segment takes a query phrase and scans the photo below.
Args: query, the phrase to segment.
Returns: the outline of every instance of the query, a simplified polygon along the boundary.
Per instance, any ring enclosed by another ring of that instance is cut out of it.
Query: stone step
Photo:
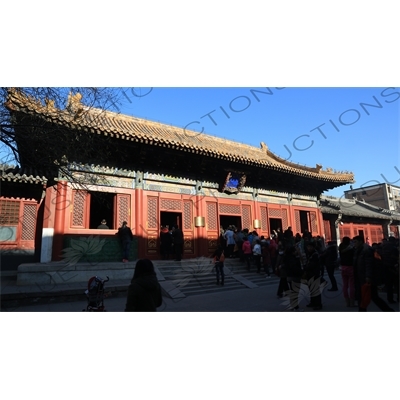
[[[278,284],[279,278],[273,277],[267,280],[264,270],[261,274],[257,274],[255,268],[251,271],[246,271],[244,263],[237,259],[229,259],[224,262],[225,282],[224,286],[216,286],[216,274],[210,259],[200,258],[201,259],[183,260],[181,262],[165,261],[157,261],[155,264],[162,278],[176,286],[185,296],[190,296],[199,294],[212,293],[228,290],[233,290]]]

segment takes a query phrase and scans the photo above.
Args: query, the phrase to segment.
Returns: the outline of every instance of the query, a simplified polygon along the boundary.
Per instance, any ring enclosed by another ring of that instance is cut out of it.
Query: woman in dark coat
[[[134,274],[130,285],[128,289],[127,300],[125,311],[142,311],[147,312],[152,311],[156,311],[156,308],[161,306],[162,302],[162,296],[161,287],[157,279],[152,261],[148,259],[139,259],[136,264]]]
[[[299,310],[299,301],[298,297],[300,289],[301,279],[303,272],[301,261],[301,254],[299,249],[294,246],[288,246],[285,250],[283,261],[285,269],[287,276],[287,281],[291,291],[290,298],[290,310]]]
[[[320,258],[320,263],[325,266],[332,286],[328,291],[338,291],[337,282],[334,275],[335,267],[337,266],[338,252],[337,246],[335,241],[329,241],[326,249],[321,253]]]

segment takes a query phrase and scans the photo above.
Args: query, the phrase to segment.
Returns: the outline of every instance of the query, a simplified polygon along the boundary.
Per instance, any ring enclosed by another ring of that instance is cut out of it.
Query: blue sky
[[[293,87],[277,88],[273,87],[201,88],[125,88],[126,96],[118,107],[122,113],[144,118],[194,130],[236,141],[259,147],[261,141],[265,142],[271,151],[284,158],[302,165],[313,166],[317,163],[338,171],[351,171],[356,175],[353,188],[387,182],[400,185],[399,137],[400,117],[400,89],[391,87],[355,88],[307,88]],[[346,185],[324,193],[339,197],[350,187]]]

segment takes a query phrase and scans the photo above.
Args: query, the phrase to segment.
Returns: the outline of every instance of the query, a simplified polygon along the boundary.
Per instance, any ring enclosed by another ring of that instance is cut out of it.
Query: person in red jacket
[[[252,255],[252,249],[251,244],[247,236],[245,236],[244,239],[243,246],[242,244],[242,249],[245,261],[246,261],[247,268],[245,269],[250,270],[250,267]]]

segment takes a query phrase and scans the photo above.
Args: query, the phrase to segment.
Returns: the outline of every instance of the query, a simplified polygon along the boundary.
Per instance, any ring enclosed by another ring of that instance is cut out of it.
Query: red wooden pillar
[[[54,228],[54,232],[52,254],[52,259],[56,261],[61,260],[61,254],[63,247],[63,236],[65,228],[65,214],[68,203],[67,202],[67,189],[68,183],[65,181],[59,181],[57,184],[57,189],[55,207]]]

